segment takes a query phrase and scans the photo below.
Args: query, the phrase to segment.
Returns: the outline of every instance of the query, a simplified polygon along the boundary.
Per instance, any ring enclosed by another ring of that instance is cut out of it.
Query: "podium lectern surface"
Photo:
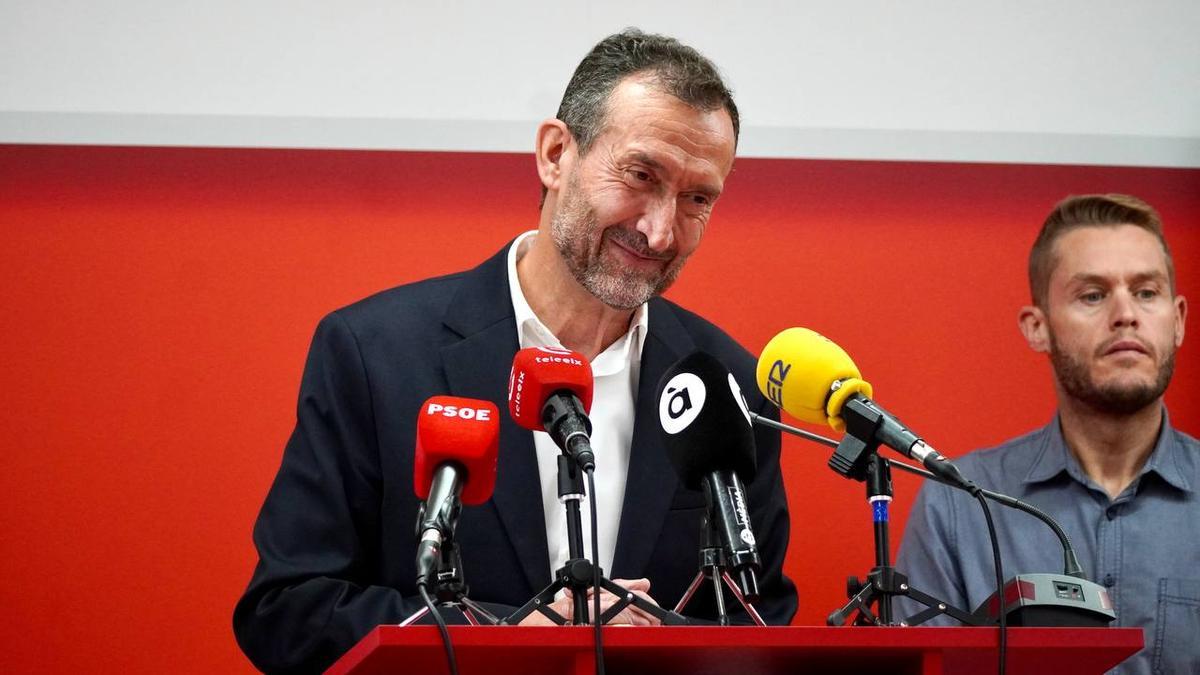
[[[740,675],[787,673],[865,672],[971,675],[997,672],[997,628],[851,627],[713,627],[609,627],[604,629],[605,662],[608,672],[615,674],[700,675],[733,673]],[[589,627],[450,626],[461,675],[594,675],[593,630]],[[1101,673],[1143,648],[1143,630],[1136,628],[1010,628],[1007,666],[1010,673],[1055,675]],[[329,673],[362,675],[446,672],[445,652],[435,626],[379,626],[332,666]]]

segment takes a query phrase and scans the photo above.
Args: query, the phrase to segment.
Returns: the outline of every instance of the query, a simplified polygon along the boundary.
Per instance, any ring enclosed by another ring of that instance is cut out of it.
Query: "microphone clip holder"
[[[561,453],[557,458],[559,498],[566,509],[569,559],[556,571],[554,581],[524,605],[498,623],[516,625],[535,610],[559,626],[569,622],[578,625],[590,624],[590,618],[587,591],[595,586],[595,571],[592,562],[584,558],[581,516],[579,503],[586,494],[579,465],[573,458]],[[632,605],[658,619],[665,625],[687,625],[687,619],[675,612],[664,609],[626,589],[604,576],[601,568],[598,585],[619,599],[599,617],[600,624],[606,624],[628,606]],[[573,596],[573,616],[568,620],[549,607],[559,592],[565,589]]]
[[[852,398],[842,407],[842,416],[846,424],[846,432],[828,463],[829,467],[843,477],[862,482],[867,481],[869,468],[875,457],[880,443],[876,438],[876,433],[885,420],[880,411],[870,406],[863,405],[860,400]],[[890,475],[887,495],[890,497]]]
[[[464,577],[460,550],[456,542],[452,539],[444,542],[440,552],[438,564],[435,574],[434,602],[437,606],[459,609],[469,625],[496,625],[500,623],[499,619],[486,609],[468,598],[469,588]],[[423,607],[398,624],[401,627],[410,625],[418,621],[429,613],[428,607]]]
[[[585,470],[595,469],[594,454],[590,446],[591,423],[587,416],[582,403],[574,393],[562,392],[547,398],[541,412],[543,427],[558,447],[575,461]]]
[[[889,506],[893,493],[889,460],[879,457],[876,451],[878,444],[866,442],[851,435],[857,431],[850,426],[851,418],[847,418],[848,431],[829,464],[838,474],[866,483],[868,503],[872,506],[875,552],[875,564],[863,582],[856,576],[849,577],[847,587],[849,602],[829,615],[826,622],[830,626],[844,625],[853,616],[854,625],[894,626],[892,599],[897,596],[906,596],[929,608],[899,623],[899,625],[918,625],[938,615],[946,614],[966,625],[988,625],[978,617],[909,586],[907,577],[891,566],[889,546]],[[835,458],[844,469],[845,473],[835,465]]]
[[[756,626],[766,626],[765,622],[751,603],[748,602],[736,583],[729,574],[727,559],[720,544],[714,527],[709,517],[705,515],[702,524],[706,543],[700,552],[700,569],[675,607],[673,612],[680,613],[687,606],[705,579],[712,581],[718,624],[724,626],[730,625],[722,585],[729,590]]]

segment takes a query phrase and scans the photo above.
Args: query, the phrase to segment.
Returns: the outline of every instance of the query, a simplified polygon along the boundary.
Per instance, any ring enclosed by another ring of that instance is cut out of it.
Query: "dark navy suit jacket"
[[[302,377],[296,425],[253,532],[260,561],[233,617],[238,642],[258,668],[276,672],[305,672],[323,669],[377,625],[399,622],[422,606],[415,590],[415,518],[419,504],[413,489],[413,451],[419,407],[429,396],[446,394],[490,400],[505,409],[510,365],[519,345],[507,279],[506,248],[473,270],[390,289],[326,316],[318,326]],[[714,325],[666,300],[653,299],[649,307],[649,328],[643,350],[629,469],[613,568],[604,572],[611,578],[650,578],[652,596],[667,609],[674,605],[698,570],[704,495],[681,487],[660,442],[655,388],[662,374],[677,360],[698,348],[713,354],[732,370],[754,411],[775,414],[754,386],[754,358]],[[532,435],[502,413],[498,475],[492,500],[480,506],[464,507],[456,533],[472,600],[499,605],[502,615],[521,605],[551,582],[540,484]],[[759,610],[768,623],[787,624],[798,606],[794,586],[781,572],[790,528],[779,464],[780,441],[777,432],[757,431],[758,475],[748,486],[748,499],[763,561]],[[712,615],[711,593],[706,585],[685,613],[696,616]]]

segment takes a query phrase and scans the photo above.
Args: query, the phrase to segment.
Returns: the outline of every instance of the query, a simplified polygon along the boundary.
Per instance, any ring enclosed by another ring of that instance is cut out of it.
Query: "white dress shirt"
[[[645,304],[636,309],[627,332],[593,360],[594,392],[589,416],[593,427],[591,442],[596,462],[595,475],[599,556],[591,551],[590,505],[587,497],[580,502],[585,555],[590,559],[597,559],[606,576],[610,577],[621,514],[629,461],[641,356],[648,325],[647,308]],[[565,508],[559,501],[557,481],[557,459],[561,452],[546,432],[534,432],[545,521],[551,577],[569,558]],[[538,232],[530,231],[519,236],[508,252],[508,276],[520,347],[546,347],[563,348],[562,344],[532,311],[521,288],[516,269],[517,262],[528,250]]]

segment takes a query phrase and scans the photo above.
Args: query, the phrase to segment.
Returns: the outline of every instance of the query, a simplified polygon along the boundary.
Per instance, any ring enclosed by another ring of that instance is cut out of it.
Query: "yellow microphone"
[[[797,418],[812,423],[824,423],[858,440],[858,444],[841,443],[829,465],[841,475],[861,478],[868,447],[882,444],[922,463],[929,470],[945,481],[976,494],[980,489],[963,476],[951,462],[872,400],[873,390],[870,384],[861,379],[861,373],[845,351],[824,336],[805,328],[790,328],[779,333],[764,347],[757,364],[756,379],[763,394],[777,406]],[[852,420],[848,431],[846,417]]]
[[[779,333],[764,347],[757,365],[757,382],[762,393],[776,405],[797,419],[816,424],[827,424],[839,432],[845,431],[845,423],[840,413],[847,399],[857,393],[869,398],[873,395],[872,385],[861,379],[861,373],[847,353],[838,345],[816,332],[805,328],[789,328]]]

